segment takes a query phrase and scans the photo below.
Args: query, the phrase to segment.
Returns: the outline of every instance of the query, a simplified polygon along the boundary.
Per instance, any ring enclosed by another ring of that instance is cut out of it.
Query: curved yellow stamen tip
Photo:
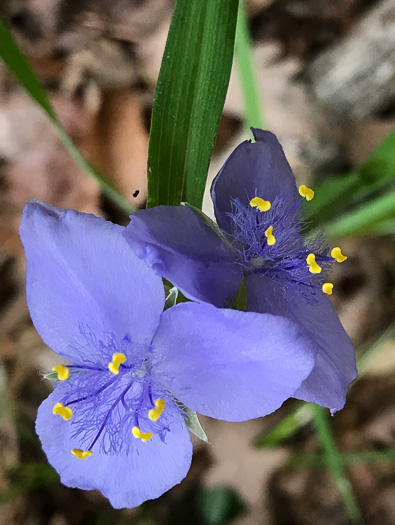
[[[157,421],[161,415],[164,409],[166,404],[164,400],[160,398],[155,400],[155,409],[153,409],[149,410],[148,416],[151,421]]]
[[[315,255],[311,253],[307,256],[306,261],[309,267],[309,271],[312,273],[319,273],[323,270],[322,269],[315,260]]]
[[[300,195],[306,199],[308,201],[312,200],[314,196],[314,190],[311,189],[304,185],[300,185],[298,189]]]
[[[335,286],[331,283],[324,283],[322,286],[322,291],[326,294],[331,295],[333,290],[333,286]]]
[[[273,232],[273,226],[270,226],[265,232],[265,236],[267,237],[267,241],[268,245],[272,246],[273,245],[276,243],[276,239],[272,232]]]
[[[65,407],[64,408],[63,403],[59,402],[54,405],[53,410],[53,414],[57,415],[56,414],[61,416],[66,421],[71,419],[73,414],[73,410],[69,407]]]
[[[344,262],[346,259],[347,261],[347,256],[343,255],[341,251],[340,247],[336,247],[331,250],[331,256],[339,263]]]
[[[52,371],[57,372],[58,378],[59,380],[64,381],[68,379],[70,374],[69,369],[65,366],[61,365],[57,365],[52,368]]]
[[[74,456],[80,459],[84,459],[87,457],[92,456],[92,451],[84,451],[80,449],[72,449],[71,452]]]
[[[146,442],[150,440],[152,438],[153,434],[153,432],[150,432],[142,433],[140,429],[136,426],[135,425],[132,429],[132,433],[135,438],[140,439],[143,441],[141,442]]]
[[[271,205],[270,201],[266,201],[263,199],[259,197],[254,197],[249,203],[251,207],[257,207],[261,212],[265,212],[271,209]]]
[[[114,353],[112,357],[112,361],[108,364],[108,368],[113,374],[117,375],[119,372],[119,368],[120,364],[126,361],[126,357],[125,354],[121,353]]]

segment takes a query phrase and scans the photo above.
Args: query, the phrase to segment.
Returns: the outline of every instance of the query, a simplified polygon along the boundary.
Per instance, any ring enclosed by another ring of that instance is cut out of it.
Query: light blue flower
[[[213,183],[211,191],[217,225],[212,224],[209,219],[187,206],[163,206],[139,211],[133,215],[124,235],[139,257],[147,261],[156,272],[178,286],[189,299],[213,304],[218,307],[232,306],[240,285],[246,289],[246,311],[262,313],[262,323],[268,314],[286,319],[296,325],[314,350],[315,364],[310,376],[292,393],[292,397],[316,403],[336,411],[344,406],[348,386],[357,376],[353,347],[327,295],[332,293],[332,283],[327,282],[327,273],[334,261],[342,262],[345,258],[338,247],[329,252],[322,234],[312,238],[303,238],[303,213],[302,202],[312,198],[314,192],[304,185],[297,189],[294,176],[276,137],[270,132],[254,129],[255,142],[246,141],[239,145],[227,160]],[[287,368],[280,363],[276,373],[281,377]]]
[[[124,229],[94,216],[56,208],[38,201],[30,201],[25,208],[20,229],[27,262],[27,300],[33,323],[46,344],[64,358],[64,363],[53,368],[58,378],[54,390],[39,408],[36,428],[49,461],[59,473],[62,481],[66,486],[100,490],[116,508],[135,507],[145,500],[157,497],[182,480],[189,469],[192,452],[183,406],[206,415],[230,421],[242,421],[273,411],[298,389],[314,367],[314,348],[296,324],[283,317],[221,309],[208,304],[183,303],[163,311],[165,301],[162,280],[131,250],[122,234]]]

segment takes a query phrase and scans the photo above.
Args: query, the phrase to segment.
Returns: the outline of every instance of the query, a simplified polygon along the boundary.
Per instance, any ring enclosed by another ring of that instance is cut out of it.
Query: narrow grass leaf
[[[349,452],[341,453],[341,458],[344,465],[352,465],[369,464],[374,465],[391,463],[395,462],[395,449],[390,449],[386,450],[369,451]],[[287,461],[287,466],[294,468],[302,468],[306,467],[321,468],[326,466],[325,458],[320,454],[293,454]]]
[[[359,233],[372,225],[372,221],[379,222],[395,215],[395,196],[393,187],[392,196],[387,199],[380,196],[381,193],[391,191],[391,184],[395,184],[395,130],[393,130],[368,157],[362,165],[348,175],[332,178],[315,187],[315,197],[311,202],[308,209],[312,228],[328,223],[328,229],[329,235],[341,235],[354,233]],[[385,209],[380,213],[381,204],[374,206],[375,199],[384,199]],[[329,224],[330,220],[340,213],[345,213],[335,223]],[[369,201],[368,210],[365,204]]]
[[[380,226],[392,225],[395,218],[395,189],[387,194],[383,195],[344,215],[327,226],[325,230],[328,237],[343,237],[349,235],[359,235],[370,232],[380,230]]]
[[[152,207],[160,204],[177,205],[185,201],[201,209],[208,168],[220,117],[222,112],[229,81],[232,64],[238,5],[238,0],[177,0],[164,53],[156,91],[151,123],[148,162],[148,206]]]
[[[297,430],[298,430],[304,425],[311,421],[311,413],[306,404],[298,401],[288,415],[282,418],[280,422],[267,431],[262,434],[255,440],[254,444],[256,448],[272,448],[284,444],[285,441],[293,436]]]
[[[327,410],[315,404],[309,404],[312,414],[314,423],[319,441],[321,445],[325,462],[327,467],[330,471],[341,496],[350,518],[356,523],[362,523],[362,515],[356,498],[351,485],[347,477],[341,455],[337,448],[327,416]]]
[[[262,128],[266,127],[263,118],[254,67],[253,66],[253,52],[247,17],[245,11],[244,0],[240,1],[236,35],[235,58],[238,71],[238,75],[240,80],[242,96],[244,108],[244,125],[248,128],[253,127]]]

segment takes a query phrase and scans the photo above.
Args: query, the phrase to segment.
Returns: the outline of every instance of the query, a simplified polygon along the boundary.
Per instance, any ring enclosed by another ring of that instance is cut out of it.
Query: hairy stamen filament
[[[87,365],[67,365],[68,369],[85,370],[102,371],[106,370],[103,367]]]
[[[112,412],[116,406],[126,394],[130,389],[134,383],[130,383],[127,387],[121,394],[114,402],[111,406],[106,415],[97,434],[88,449],[90,451],[93,447],[102,433],[110,416]]]
[[[86,396],[71,401],[66,403],[66,407],[71,405],[85,400],[94,397],[99,394],[106,389],[113,383],[114,383],[117,378],[113,377],[98,390],[95,392]]]

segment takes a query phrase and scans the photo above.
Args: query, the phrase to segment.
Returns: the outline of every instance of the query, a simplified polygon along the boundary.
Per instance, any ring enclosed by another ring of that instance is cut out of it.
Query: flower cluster
[[[155,498],[182,480],[190,467],[192,449],[187,426],[192,411],[227,421],[241,421],[265,415],[277,409],[289,397],[313,401],[336,411],[344,405],[347,388],[356,375],[353,348],[327,296],[333,289],[325,276],[333,261],[346,260],[338,247],[329,252],[322,237],[306,241],[302,236],[303,222],[301,203],[313,197],[313,191],[303,185],[297,191],[294,177],[276,137],[269,133],[254,129],[256,143],[244,142],[233,152],[214,181],[212,191],[217,224],[188,206],[163,206],[134,213],[127,229],[95,217],[31,200],[25,207],[20,229],[27,262],[27,300],[33,322],[42,339],[63,358],[62,364],[54,365],[55,389],[39,408],[36,429],[49,460],[61,476],[62,482],[71,487],[100,490],[116,508],[136,506],[147,499]],[[165,309],[165,296],[162,278],[168,279],[191,300]]]

